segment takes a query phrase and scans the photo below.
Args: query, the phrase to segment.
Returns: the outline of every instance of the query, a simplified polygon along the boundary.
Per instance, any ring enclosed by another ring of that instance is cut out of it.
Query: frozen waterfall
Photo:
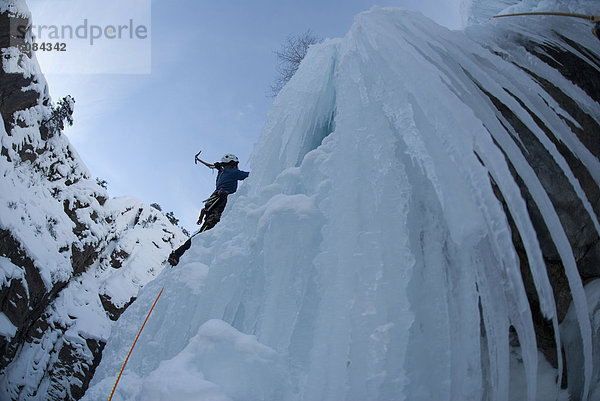
[[[542,82],[553,82],[598,124],[600,105],[581,89],[513,41],[517,37],[541,40],[540,28],[514,21],[501,21],[452,32],[417,14],[398,9],[375,9],[357,16],[348,36],[312,47],[293,79],[278,96],[253,155],[251,174],[231,200],[219,226],[194,238],[193,245],[176,268],[166,270],[144,290],[115,326],[85,400],[106,399],[142,321],[162,286],[165,290],[140,338],[117,389],[114,400],[494,400],[563,400],[569,397],[558,381],[564,365],[559,354],[555,370],[538,350],[532,314],[521,271],[522,262],[513,241],[512,221],[522,242],[542,313],[552,326],[558,348],[561,344],[558,314],[539,239],[528,206],[535,203],[563,265],[573,300],[567,332],[579,339],[580,365],[568,365],[571,373],[581,378],[571,391],[580,399],[600,397],[597,368],[592,363],[592,329],[588,302],[566,232],[538,173],[527,160],[534,143],[560,170],[598,232],[597,210],[556,143],[566,147],[600,185],[600,163],[571,128],[581,124],[549,94]],[[585,21],[558,21],[551,28],[596,53],[580,56],[599,59],[600,47]],[[522,132],[514,128],[515,120],[522,124]]]

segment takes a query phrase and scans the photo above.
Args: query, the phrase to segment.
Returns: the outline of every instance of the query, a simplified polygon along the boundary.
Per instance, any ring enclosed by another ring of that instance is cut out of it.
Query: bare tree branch
[[[275,97],[296,72],[301,62],[304,58],[310,46],[317,43],[321,42],[322,38],[318,37],[309,30],[297,36],[289,35],[280,49],[274,52],[278,59],[277,74],[274,82],[271,86],[271,96]]]

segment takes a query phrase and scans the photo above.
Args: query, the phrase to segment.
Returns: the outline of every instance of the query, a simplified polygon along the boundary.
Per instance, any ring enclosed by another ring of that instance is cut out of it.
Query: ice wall
[[[196,238],[177,268],[166,270],[146,288],[118,322],[85,400],[106,398],[139,327],[160,289],[165,290],[139,341],[117,389],[114,400],[214,399],[233,400],[505,400],[566,399],[556,381],[563,363],[555,370],[539,359],[533,321],[508,216],[512,216],[524,248],[542,313],[549,320],[560,347],[556,304],[527,202],[537,205],[563,261],[573,299],[574,321],[584,356],[579,365],[568,367],[583,378],[578,397],[584,399],[596,384],[592,382],[592,332],[586,298],[569,243],[557,213],[536,172],[527,161],[525,141],[498,110],[498,103],[508,106],[564,174],[596,231],[599,223],[593,206],[543,126],[550,127],[589,170],[598,186],[599,161],[569,128],[578,124],[527,71],[550,78],[598,122],[600,107],[587,93],[520,48],[494,42],[502,25],[454,33],[419,15],[401,10],[376,8],[358,16],[348,36],[312,47],[295,76],[278,96],[252,158],[252,174],[231,199],[221,224]],[[584,38],[581,45],[599,49],[586,25],[558,26],[562,34]],[[531,198],[525,201],[522,188],[527,188]],[[534,30],[518,33],[539,37]]]

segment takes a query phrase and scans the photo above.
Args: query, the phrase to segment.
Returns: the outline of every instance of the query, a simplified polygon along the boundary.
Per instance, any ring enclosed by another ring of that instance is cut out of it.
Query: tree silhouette
[[[57,105],[52,108],[50,117],[42,122],[40,127],[40,131],[44,140],[48,139],[55,135],[58,132],[62,132],[65,127],[65,121],[70,127],[73,123],[73,119],[72,115],[74,110],[75,99],[69,95],[59,101]]]
[[[288,37],[279,50],[275,51],[278,61],[278,65],[277,70],[278,74],[274,82],[271,86],[271,96],[275,97],[296,72],[301,62],[304,58],[310,46],[321,42],[322,38],[318,37],[309,30],[297,36],[292,35]]]

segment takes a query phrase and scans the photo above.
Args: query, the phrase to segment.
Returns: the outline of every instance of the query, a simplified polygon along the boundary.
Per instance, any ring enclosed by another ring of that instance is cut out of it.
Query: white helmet
[[[232,162],[239,163],[239,161],[237,157],[235,155],[231,154],[226,154],[222,157],[221,162],[221,163],[226,164]]]

